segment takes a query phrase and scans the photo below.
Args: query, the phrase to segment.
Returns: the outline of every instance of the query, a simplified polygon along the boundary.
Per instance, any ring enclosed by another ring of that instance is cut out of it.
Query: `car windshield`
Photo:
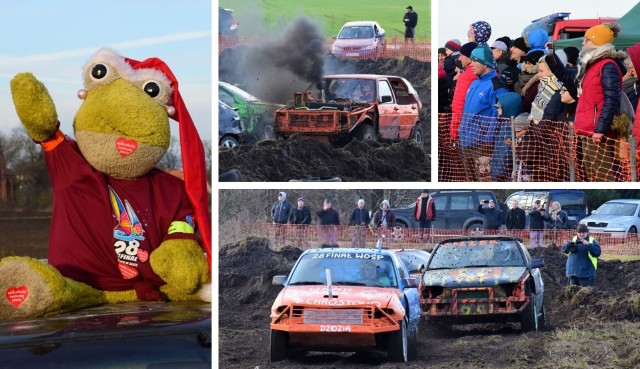
[[[628,216],[634,216],[637,208],[637,204],[633,204],[617,202],[610,203],[606,203],[601,206],[597,209],[597,215],[605,215]]]
[[[292,272],[288,285],[311,285],[320,284],[324,285],[327,283],[326,270],[330,270],[332,284],[337,285],[369,286],[382,287],[397,287],[393,264],[390,256],[370,253],[330,251],[306,254],[302,258]]]
[[[325,79],[326,93],[326,100],[365,100],[367,101],[372,100],[375,94],[375,81],[370,79],[352,78],[337,78],[333,79]]]
[[[585,194],[581,192],[568,192],[564,193],[557,193],[553,194],[553,201],[557,201],[562,205],[562,209],[566,211],[573,210],[580,210],[584,211],[585,207]]]
[[[339,39],[358,38],[370,38],[374,37],[373,27],[369,26],[349,26],[347,27],[343,27],[338,36]]]
[[[525,263],[516,240],[483,240],[466,240],[443,243],[433,250],[428,270],[439,269],[448,269],[472,267],[493,267],[524,266]]]
[[[224,87],[229,90],[234,94],[237,95],[243,100],[251,102],[258,102],[261,100],[256,97],[241,89],[233,85],[229,84],[224,84]]]
[[[402,261],[406,265],[409,272],[414,272],[418,270],[418,265],[422,264],[426,266],[429,258],[429,253],[422,251],[402,251],[397,253],[397,255]]]

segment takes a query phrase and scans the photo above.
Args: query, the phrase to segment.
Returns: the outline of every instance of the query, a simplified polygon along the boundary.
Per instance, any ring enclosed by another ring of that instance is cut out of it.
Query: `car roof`
[[[374,21],[351,21],[353,22],[348,22],[343,25],[343,27],[352,26],[372,26],[376,24],[378,24],[378,22]]]
[[[640,204],[640,199],[616,199],[614,200],[609,200],[605,203],[612,203],[616,202],[623,203],[636,204]]]
[[[302,255],[313,253],[358,253],[377,254],[377,253],[385,255],[391,255],[392,250],[384,249],[379,250],[374,248],[353,248],[331,247],[328,248],[319,248],[306,250]]]
[[[368,79],[389,78],[398,78],[405,79],[402,77],[391,75],[387,75],[365,74],[336,74],[334,75],[326,75],[322,77],[325,78],[335,79],[339,78],[350,79]]]
[[[523,242],[520,238],[512,236],[502,235],[484,235],[480,236],[464,236],[449,238],[442,240],[438,244],[454,242],[467,241],[495,240],[501,240],[516,241]]]

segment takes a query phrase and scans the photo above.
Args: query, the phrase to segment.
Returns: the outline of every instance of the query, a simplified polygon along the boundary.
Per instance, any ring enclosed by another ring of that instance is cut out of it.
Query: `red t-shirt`
[[[132,180],[116,179],[94,169],[82,156],[75,141],[65,138],[58,132],[56,136],[59,140],[52,147],[43,142],[46,163],[51,179],[54,196],[48,262],[55,267],[65,276],[102,290],[119,291],[133,289],[135,283],[145,280],[159,287],[166,283],[152,271],[148,257],[164,240],[177,238],[198,240],[193,233],[168,233],[173,222],[183,222],[195,227],[191,218],[192,208],[188,200],[182,180],[155,168],[142,177]]]

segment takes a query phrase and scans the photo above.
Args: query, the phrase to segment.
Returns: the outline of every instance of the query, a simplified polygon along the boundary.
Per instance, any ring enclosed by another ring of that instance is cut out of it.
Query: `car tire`
[[[408,338],[407,325],[404,319],[400,322],[400,330],[392,332],[390,334],[388,345],[388,356],[391,361],[398,362],[408,362]]]
[[[375,130],[372,126],[368,124],[364,124],[359,128],[357,136],[357,139],[361,141],[372,140],[376,140],[376,135]]]
[[[470,235],[484,235],[484,228],[483,224],[479,222],[475,222],[467,226],[467,230],[468,230]]]
[[[638,236],[638,232],[636,227],[635,226],[631,226],[627,234],[628,236],[628,238],[633,238],[631,239],[637,240]]]
[[[220,147],[231,148],[237,147],[238,145],[238,141],[234,137],[227,135],[228,136],[224,136],[220,141]]]
[[[281,361],[287,358],[288,348],[288,335],[286,332],[272,329],[270,333],[270,358],[271,362]]]
[[[533,292],[529,295],[530,301],[521,314],[520,321],[521,319],[521,329],[525,332],[538,331],[539,327],[538,313],[536,303],[536,296]]]
[[[414,139],[419,145],[423,145],[424,141],[424,136],[422,128],[420,124],[418,122],[418,126],[417,124],[413,133],[412,139]]]

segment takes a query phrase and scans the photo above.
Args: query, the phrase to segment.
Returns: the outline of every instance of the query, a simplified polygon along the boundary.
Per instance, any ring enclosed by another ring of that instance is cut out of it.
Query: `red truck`
[[[617,18],[603,18],[581,19],[568,19],[571,13],[567,12],[560,12],[551,14],[544,17],[533,20],[530,25],[525,28],[522,34],[523,36],[529,33],[531,30],[540,28],[544,29],[548,32],[551,42],[561,39],[566,39],[583,37],[586,31],[593,26],[603,23],[615,21]]]
[[[422,104],[417,92],[405,78],[395,76],[360,74],[324,75],[318,99],[314,97],[311,91],[297,92],[293,101],[283,108],[275,111],[275,133],[285,138],[295,134],[307,138],[330,142],[339,142],[352,137],[363,140],[380,138],[389,139],[414,139],[421,145],[424,137],[419,118],[419,114]]]

